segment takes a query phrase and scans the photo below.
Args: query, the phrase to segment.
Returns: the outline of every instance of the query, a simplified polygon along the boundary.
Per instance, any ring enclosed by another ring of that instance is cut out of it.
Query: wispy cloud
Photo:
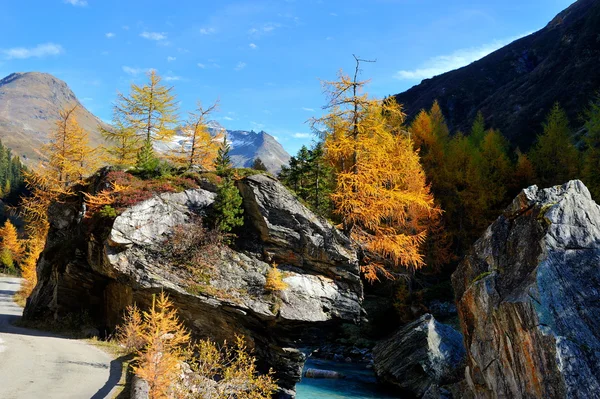
[[[141,68],[126,66],[122,66],[122,71],[132,76],[136,76],[140,74],[146,73],[152,70],[152,68]]]
[[[293,133],[292,135],[294,138],[303,139],[311,138],[313,135],[310,133]]]
[[[250,35],[257,36],[257,37],[274,31],[275,30],[282,27],[282,25],[278,23],[274,23],[270,22],[263,24],[263,25],[251,28],[248,32]]]
[[[183,79],[179,76],[169,75],[164,77],[165,81],[179,81]]]
[[[60,45],[52,43],[47,43],[45,44],[41,44],[31,48],[18,47],[7,49],[0,50],[0,54],[1,52],[3,54],[5,59],[20,59],[37,58],[41,58],[49,56],[56,56],[64,53],[64,48]]]
[[[256,49],[259,47],[254,43],[250,43],[249,46],[251,49]]]
[[[205,35],[210,35],[216,33],[216,29],[211,27],[207,27],[209,28],[202,28],[199,30],[200,34]]]
[[[396,73],[395,77],[402,80],[420,80],[430,78],[465,66],[484,57],[517,39],[522,38],[530,33],[521,35],[501,40],[496,40],[490,43],[477,47],[461,49],[447,55],[436,56],[428,60],[422,67],[411,70],[401,70]]]
[[[235,68],[234,69],[234,70],[239,71],[245,68],[248,65],[244,62],[240,61],[241,62],[238,62]]]
[[[110,39],[115,37],[116,35],[116,34],[112,32],[109,32],[105,34],[105,37]]]
[[[220,119],[222,119],[228,121],[233,121],[234,119],[234,118],[227,116],[225,116]]]
[[[167,38],[167,34],[163,32],[152,32],[144,31],[139,35],[143,38],[150,40],[159,41],[166,40]]]
[[[170,56],[167,57],[167,62],[172,62],[176,60],[176,57]]]
[[[206,65],[202,63],[197,63],[197,66],[202,69],[205,69],[206,67]]]
[[[315,112],[315,109],[306,107],[302,107],[302,110],[309,112]]]
[[[335,17],[339,16],[338,15],[337,13],[333,12],[332,12],[328,15]]]
[[[74,5],[72,6],[76,6],[83,7],[88,5],[87,0],[64,0],[64,3]]]

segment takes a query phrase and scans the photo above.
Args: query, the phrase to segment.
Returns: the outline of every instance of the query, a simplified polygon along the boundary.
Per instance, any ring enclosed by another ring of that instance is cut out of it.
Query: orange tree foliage
[[[360,91],[366,82],[357,82],[358,60],[354,80],[340,72],[338,81],[324,83],[325,89],[329,96],[329,114],[313,121],[313,126],[324,128],[326,155],[337,172],[336,188],[332,196],[336,213],[342,218],[345,230],[366,251],[368,263],[363,267],[364,276],[370,281],[377,280],[381,276],[393,278],[393,268],[403,266],[414,270],[425,265],[421,247],[427,235],[427,226],[433,215],[441,212],[435,206],[420,163],[418,153],[413,150],[413,144],[407,133],[402,130],[404,115],[399,104],[389,100],[379,101],[370,99]]]
[[[21,213],[25,222],[25,228],[28,238],[27,245],[28,249],[22,265],[22,270],[24,278],[22,292],[28,295],[36,284],[35,265],[44,245],[49,227],[47,216],[48,207],[62,195],[72,193],[72,186],[82,181],[84,177],[92,172],[95,165],[95,150],[89,147],[88,140],[88,133],[78,125],[76,118],[77,104],[61,110],[54,129],[49,133],[50,143],[44,147],[49,160],[36,169],[25,173],[25,182],[30,192],[28,196],[23,197],[21,203]]]
[[[91,173],[97,165],[94,161],[94,152],[96,151],[89,147],[88,132],[81,128],[76,119],[76,112],[79,105],[69,106],[60,111],[58,120],[55,127],[49,134],[50,143],[46,145],[44,150],[48,155],[49,160],[46,169],[46,178],[54,180],[54,183],[61,188],[65,188],[83,179],[83,177]]]
[[[168,398],[171,384],[176,380],[180,364],[184,360],[183,348],[190,340],[190,336],[178,319],[176,312],[165,293],[161,292],[158,298],[153,298],[152,307],[146,312],[142,313],[143,322],[140,326],[139,331],[135,331],[139,336],[140,341],[145,343],[144,347],[138,351],[136,364],[133,369],[137,375],[148,382],[150,389],[150,399]]]
[[[24,250],[23,245],[21,241],[18,236],[17,231],[13,224],[12,224],[8,218],[0,230],[0,238],[2,239],[1,246],[2,250],[9,251],[12,257],[16,262],[20,262],[23,255]]]
[[[190,112],[188,120],[181,133],[184,138],[181,142],[181,147],[172,153],[169,158],[177,165],[189,169],[199,166],[206,170],[213,169],[215,160],[220,146],[220,140],[223,136],[213,137],[209,131],[208,125],[210,114],[218,108],[218,102],[205,109],[198,103],[196,112]]]
[[[123,324],[118,327],[116,337],[121,344],[135,354],[133,367],[136,374],[148,382],[150,387],[149,395],[151,399],[176,398],[188,398],[223,399],[227,398],[248,399],[269,399],[277,387],[270,373],[266,375],[258,375],[254,358],[249,354],[242,338],[237,336],[235,347],[229,348],[226,344],[222,350],[212,341],[205,340],[195,343],[191,342],[190,335],[178,318],[177,313],[166,294],[162,292],[153,302],[151,309],[142,313],[135,305],[127,308]],[[184,361],[193,373],[183,373]]]

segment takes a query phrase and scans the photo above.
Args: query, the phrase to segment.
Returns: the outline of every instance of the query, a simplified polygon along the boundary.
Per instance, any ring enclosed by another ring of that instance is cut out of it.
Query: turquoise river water
[[[337,371],[343,374],[347,378],[341,379],[321,379],[303,378],[301,382],[296,386],[297,394],[297,399],[401,399],[401,397],[391,395],[381,390],[379,386],[375,384],[375,378],[372,372],[363,366],[354,364],[346,364],[317,359],[312,359],[308,358],[304,368],[313,368]]]

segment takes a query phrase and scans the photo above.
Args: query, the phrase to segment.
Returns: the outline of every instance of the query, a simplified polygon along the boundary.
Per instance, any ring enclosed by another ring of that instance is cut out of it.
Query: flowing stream
[[[382,390],[380,386],[376,384],[375,376],[371,370],[366,369],[364,365],[360,365],[348,363],[341,363],[325,360],[309,358],[305,365],[305,370],[311,368],[336,371],[344,375],[344,379],[325,379],[305,378],[296,386],[297,394],[297,399],[401,399],[401,397],[389,394]]]

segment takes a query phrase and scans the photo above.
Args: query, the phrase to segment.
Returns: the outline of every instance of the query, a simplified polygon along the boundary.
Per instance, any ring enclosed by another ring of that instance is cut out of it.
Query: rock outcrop
[[[587,188],[579,181],[572,181],[564,185],[542,190],[533,186],[522,191],[513,202],[476,243],[452,277],[467,353],[466,379],[472,395],[479,398],[597,398],[600,388],[600,207],[593,201]]]
[[[190,275],[162,255],[164,246],[176,226],[194,223],[196,215],[206,215],[216,195],[201,188],[175,193],[160,194],[126,209],[114,220],[82,217],[83,208],[79,199],[71,198],[51,207],[49,214],[51,226],[47,242],[38,264],[38,283],[26,306],[25,317],[31,319],[51,317],[56,318],[84,313],[102,330],[111,331],[120,320],[124,308],[134,302],[143,307],[151,303],[152,295],[163,290],[167,292],[178,309],[181,317],[197,336],[231,341],[236,334],[244,335],[263,369],[273,367],[283,392],[292,396],[295,383],[300,379],[305,356],[296,348],[315,338],[314,331],[327,332],[342,322],[357,322],[362,316],[362,295],[357,257],[348,240],[337,232],[335,228],[311,213],[274,179],[266,176],[251,176],[238,182],[244,198],[246,221],[240,241],[247,241],[240,247],[218,246],[215,263],[203,278],[209,281],[205,284],[192,284]],[[268,292],[265,288],[266,276],[274,261],[283,273],[287,288],[280,292]],[[310,330],[311,337],[302,334]]]
[[[426,314],[417,320],[408,324],[399,330],[391,337],[377,344],[373,351],[374,368],[379,380],[421,398],[426,397],[432,398],[439,397],[440,386],[460,381],[463,377],[465,361],[465,352],[461,334],[449,326],[438,322],[430,314]]]

